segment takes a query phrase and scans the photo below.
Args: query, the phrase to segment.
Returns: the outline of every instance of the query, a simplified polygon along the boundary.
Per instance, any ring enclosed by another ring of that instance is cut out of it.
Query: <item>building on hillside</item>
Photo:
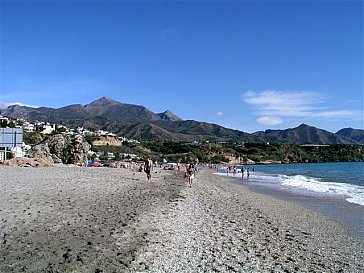
[[[120,153],[120,158],[127,161],[130,160],[134,159],[138,159],[137,155],[135,154],[124,153]]]
[[[51,125],[48,123],[43,126],[43,130],[40,132],[43,134],[50,134],[54,132],[56,130],[55,125],[56,124]]]
[[[124,137],[118,137],[118,138],[121,142],[128,141],[128,139]]]
[[[36,128],[34,124],[27,121],[25,121],[22,126],[23,130],[25,130],[27,132],[33,132],[37,129]]]
[[[64,132],[69,133],[70,131],[71,130],[67,127],[63,125],[56,125],[56,130],[59,132]]]
[[[197,146],[201,146],[201,144],[199,142],[195,141],[187,143],[184,145],[199,147]]]
[[[132,143],[140,144],[140,141],[133,139],[129,139],[125,138],[125,141]]]
[[[101,136],[106,135],[109,133],[107,131],[101,130],[97,130],[95,133],[96,136]]]
[[[78,135],[83,135],[84,129],[83,127],[78,127],[75,129],[75,133],[80,134]]]
[[[8,123],[9,122],[9,118],[4,116],[0,116],[0,122],[3,122],[4,121]]]

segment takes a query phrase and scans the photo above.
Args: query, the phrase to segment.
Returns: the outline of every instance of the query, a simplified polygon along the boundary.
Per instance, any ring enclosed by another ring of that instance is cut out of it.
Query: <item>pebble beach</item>
[[[145,174],[128,169],[71,167],[65,165],[45,168],[27,168],[0,166],[0,272],[153,272],[364,272],[364,239],[349,232],[346,227],[321,214],[299,205],[254,192],[225,178],[213,175],[211,170],[203,169],[198,172],[191,188],[181,172],[158,170],[152,176],[152,181],[148,182]]]

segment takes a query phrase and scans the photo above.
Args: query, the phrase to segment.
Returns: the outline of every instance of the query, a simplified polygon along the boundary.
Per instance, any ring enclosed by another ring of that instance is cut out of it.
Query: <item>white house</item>
[[[55,124],[52,125],[52,126],[48,124],[47,123],[44,127],[43,125],[43,131],[40,133],[45,134],[50,134],[54,132],[55,130]]]
[[[97,131],[96,132],[97,137],[98,136],[107,135],[109,132],[103,130],[99,130]]]
[[[35,130],[35,125],[31,123],[26,121],[26,122],[23,123],[22,127],[25,131],[30,132],[34,132]]]
[[[6,121],[8,124],[9,120],[7,117],[2,116],[0,116],[0,123],[2,121]]]

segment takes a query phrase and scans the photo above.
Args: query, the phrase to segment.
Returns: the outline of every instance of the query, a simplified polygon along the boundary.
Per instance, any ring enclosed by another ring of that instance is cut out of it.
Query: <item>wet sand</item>
[[[333,220],[346,226],[349,232],[353,233],[354,236],[360,236],[364,238],[364,207],[353,203],[348,202],[342,198],[331,196],[325,196],[318,194],[305,194],[293,189],[290,190],[283,188],[278,189],[277,186],[266,185],[262,185],[262,182],[256,183],[253,177],[250,181],[232,178],[234,179],[232,181],[248,188],[254,192],[260,193],[301,205],[305,207],[326,215],[333,219]]]
[[[364,272],[363,239],[350,234],[345,227],[318,213],[303,207],[251,191],[226,179],[212,175],[209,170],[202,170],[197,175],[192,188],[187,187],[188,181],[182,178],[182,173],[163,171],[153,175],[153,182],[147,182],[145,174],[123,169],[66,167],[40,168],[17,168],[0,166],[0,272],[193,272]]]

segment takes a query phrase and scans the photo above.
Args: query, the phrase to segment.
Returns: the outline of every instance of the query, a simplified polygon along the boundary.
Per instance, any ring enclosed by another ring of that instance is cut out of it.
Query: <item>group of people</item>
[[[244,174],[246,174],[247,179],[249,179],[250,173],[250,172],[249,168],[245,169],[246,170],[242,169],[241,171],[242,177],[242,180],[244,178]],[[254,172],[254,169],[253,170]]]
[[[139,171],[143,171],[146,173],[148,181],[152,180],[151,179],[151,174],[153,171],[153,163],[151,159],[147,157],[142,165],[140,165]],[[188,163],[186,166],[186,169],[185,176],[188,177],[189,187],[192,187],[192,183],[195,177],[195,172],[196,174],[197,170],[196,164],[192,163]],[[180,166],[178,163],[178,170],[180,170]]]
[[[238,170],[237,166],[229,166],[226,168],[226,172],[228,176],[230,174],[228,173],[233,173],[234,177],[237,173],[241,173],[241,176],[243,180],[245,176],[248,180],[250,176],[250,168],[248,168],[240,167],[242,168]],[[254,166],[252,169],[252,172],[254,172]]]

